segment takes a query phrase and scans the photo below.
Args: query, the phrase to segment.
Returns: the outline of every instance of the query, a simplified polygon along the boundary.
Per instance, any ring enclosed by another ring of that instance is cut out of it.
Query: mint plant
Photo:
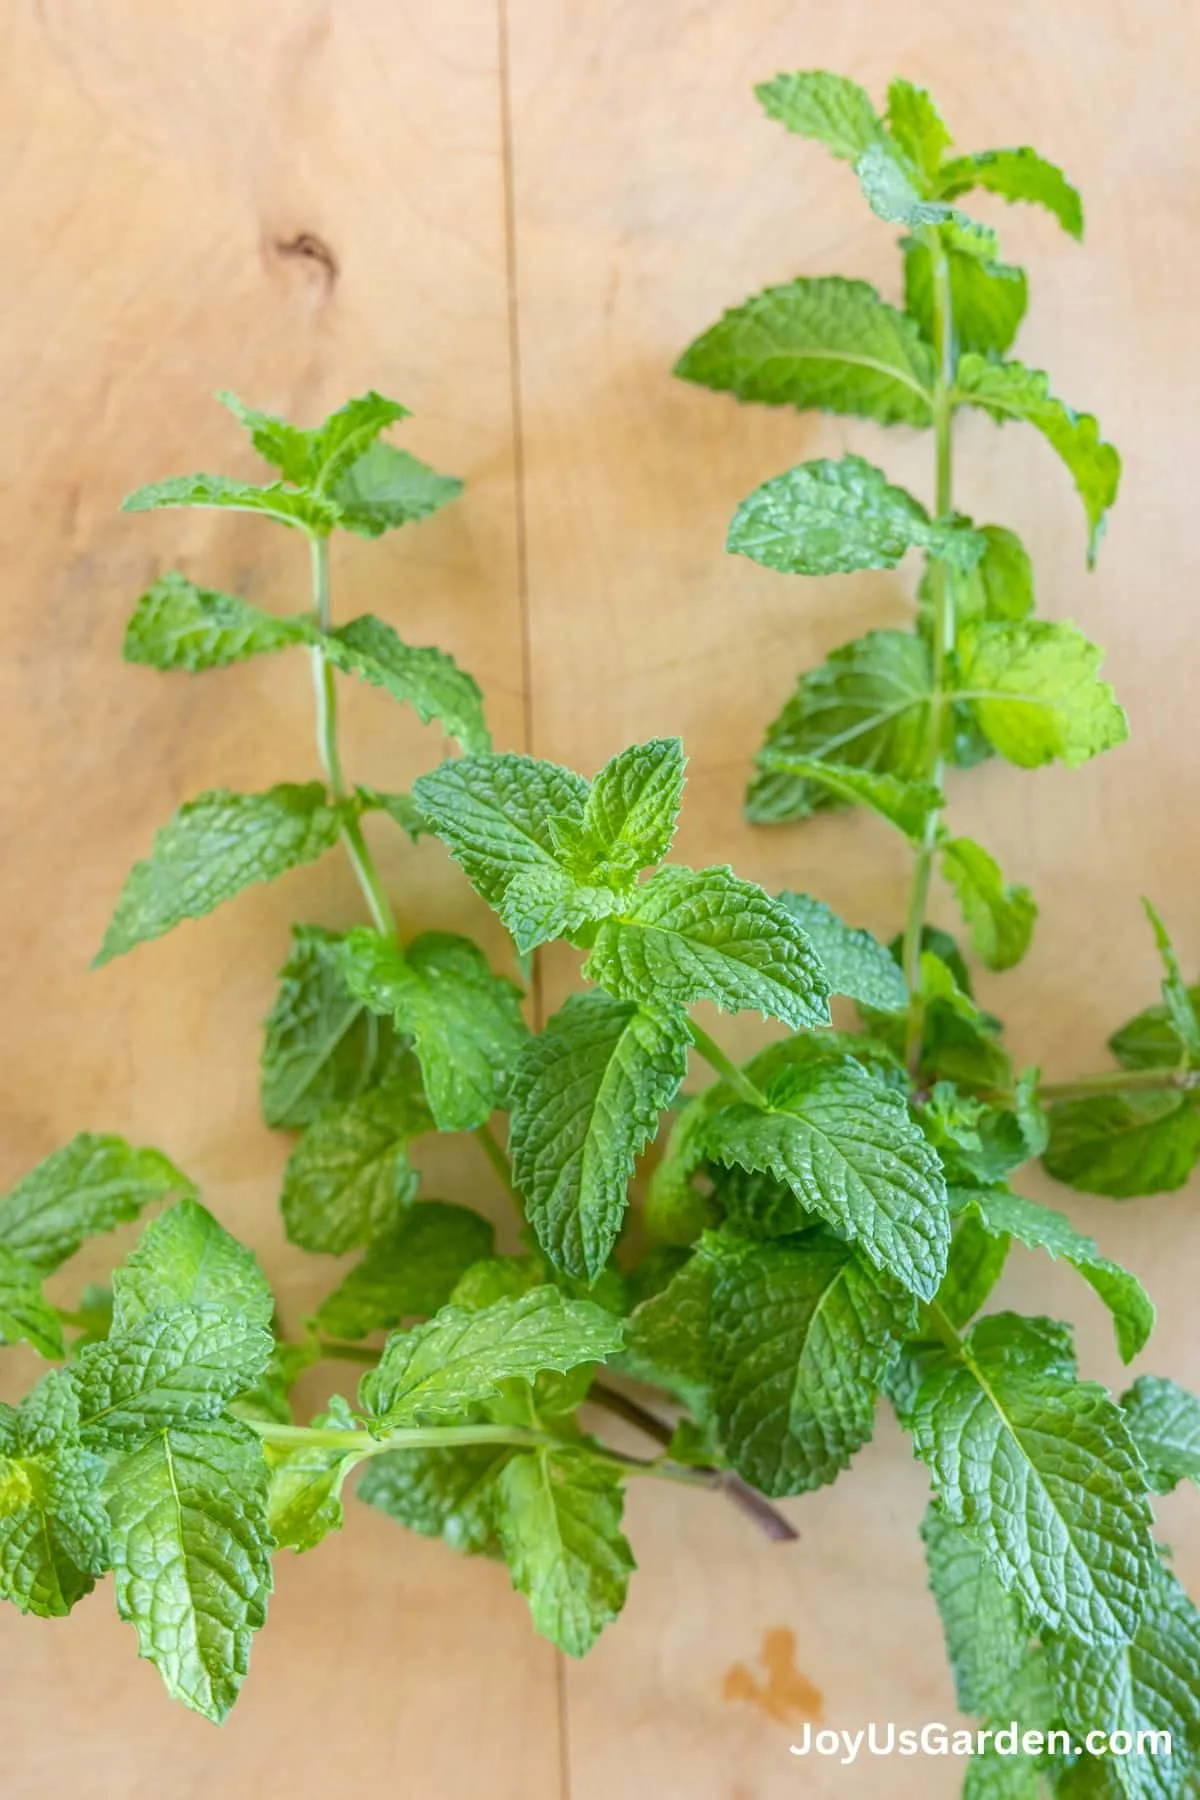
[[[991,970],[1012,966],[1027,948],[1036,908],[983,848],[945,826],[947,773],[996,753],[1021,766],[1080,761],[1123,738],[1126,723],[1080,632],[1033,618],[1029,561],[1013,533],[952,512],[952,420],[959,404],[1033,420],[1066,459],[1086,504],[1093,552],[1119,467],[1093,421],[1052,400],[1045,377],[1003,359],[1025,304],[1025,278],[952,202],[973,185],[1044,202],[1077,234],[1079,197],[1031,150],[946,160],[950,142],[927,95],[898,81],[884,121],[852,82],[801,74],[762,89],[767,109],[854,163],[874,210],[907,228],[905,312],[853,281],[801,279],[731,313],[684,356],[681,374],[753,398],[933,429],[937,491],[931,511],[858,456],[806,464],[768,483],[737,510],[730,546],[787,572],[893,567],[910,548],[926,556],[913,632],[874,632],[802,678],[758,757],[751,816],[775,824],[833,805],[866,804],[913,843],[916,871],[905,930],[890,949],[807,894],[772,895],[723,866],[695,870],[668,860],[686,777],[681,743],[659,738],[619,753],[593,777],[491,747],[478,686],[442,650],[410,646],[382,619],[335,620],[329,547],[335,530],[371,536],[423,519],[459,490],[384,438],[405,409],[372,392],[307,431],[223,397],[277,476],[264,486],[199,474],[139,490],[129,510],[195,505],[255,512],[309,540],[310,608],[281,616],[169,573],[139,599],[125,637],[129,660],[191,675],[296,646],[312,659],[321,777],[248,795],[216,789],[184,804],[127,879],[100,949],[102,963],[342,844],[361,887],[367,922],[345,933],[297,924],[261,1047],[263,1118],[295,1138],[279,1198],[288,1240],[314,1255],[355,1256],[302,1327],[281,1320],[259,1265],[163,1153],[89,1133],[55,1152],[0,1201],[0,1333],[55,1364],[18,1406],[0,1408],[0,1593],[28,1612],[64,1615],[111,1571],[117,1605],[173,1696],[215,1721],[235,1702],[268,1607],[275,1552],[309,1550],[342,1524],[345,1487],[412,1530],[505,1562],[541,1633],[578,1655],[621,1610],[634,1560],[621,1526],[626,1482],[646,1476],[712,1489],[777,1539],[795,1534],[772,1502],[831,1483],[868,1440],[884,1398],[909,1432],[935,1493],[922,1533],[962,1707],[993,1728],[1017,1718],[1041,1743],[971,1763],[970,1795],[1183,1795],[1200,1756],[1200,1621],[1156,1544],[1151,1496],[1200,1475],[1200,1403],[1165,1378],[1141,1375],[1121,1402],[1077,1375],[1068,1325],[984,1309],[1013,1244],[1066,1261],[1107,1307],[1126,1362],[1145,1348],[1155,1312],[1141,1285],[1060,1214],[1013,1191],[1016,1169],[1039,1154],[1071,1185],[1116,1195],[1180,1182],[1194,1159],[1200,1020],[1158,916],[1165,997],[1113,1038],[1118,1070],[1066,1088],[1014,1069],[957,944],[925,917],[935,871],[958,895],[975,955]],[[513,940],[512,972],[500,973],[470,939],[396,919],[363,823],[439,838]],[[402,794],[353,784],[338,751],[339,680],[371,682],[443,729],[458,749]],[[508,1246],[471,1206],[422,1196],[412,1145],[431,1132],[471,1133],[515,1205]],[[45,1285],[86,1240],[157,1209],[107,1287],[61,1297]],[[552,939],[580,951],[582,988],[533,1033],[518,978]],[[783,1029],[754,1057],[735,1063],[693,1009],[757,1012]],[[298,1420],[293,1384],[318,1360],[363,1365],[357,1390]],[[1106,1760],[1082,1747],[1092,1730],[1170,1730],[1173,1756]],[[636,1458],[605,1441],[605,1417],[637,1425],[653,1452]],[[654,1144],[644,1206],[632,1226],[628,1195],[640,1155]],[[861,1030],[834,1028],[831,996],[855,1003]],[[693,1051],[717,1079],[684,1090]]]

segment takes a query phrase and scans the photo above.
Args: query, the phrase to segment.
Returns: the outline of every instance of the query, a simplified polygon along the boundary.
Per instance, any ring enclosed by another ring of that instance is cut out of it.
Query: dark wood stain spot
[[[796,1640],[794,1632],[784,1627],[768,1629],[764,1634],[758,1660],[763,1674],[761,1678],[740,1662],[726,1670],[723,1683],[723,1698],[728,1702],[745,1701],[753,1705],[766,1716],[781,1723],[790,1724],[800,1718],[819,1722],[822,1716],[823,1698],[819,1690],[795,1665]]]
[[[326,241],[317,234],[309,231],[301,231],[288,238],[278,237],[274,239],[273,248],[278,256],[289,259],[304,259],[322,270],[322,278],[331,286],[337,281],[340,272],[336,256]]]

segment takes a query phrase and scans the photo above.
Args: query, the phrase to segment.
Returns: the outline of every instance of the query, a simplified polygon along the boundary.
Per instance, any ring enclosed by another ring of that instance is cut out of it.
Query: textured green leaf
[[[1014,1105],[992,1105],[959,1091],[952,1082],[937,1080],[927,1102],[918,1109],[922,1126],[937,1149],[950,1182],[972,1187],[998,1184],[1015,1168],[1043,1152],[1048,1138],[1046,1116],[1031,1097],[1030,1084],[1037,1079],[1036,1069],[1023,1075]]]
[[[585,805],[579,841],[591,849],[597,861],[612,865],[617,881],[638,870],[658,863],[670,849],[683,793],[685,760],[682,743],[677,737],[634,745],[613,758],[594,778]]]
[[[914,321],[881,300],[874,288],[864,282],[829,277],[799,279],[767,290],[730,311],[686,350],[674,369],[679,377],[716,390],[732,392],[739,400],[869,417],[879,422],[927,426],[932,422],[933,354]]]
[[[1152,928],[1164,970],[1164,979],[1162,984],[1163,1002],[1174,1030],[1189,1059],[1200,1059],[1200,1018],[1183,975],[1173,943],[1164,923],[1151,902],[1143,897],[1143,905]]]
[[[620,1320],[591,1302],[566,1298],[558,1288],[545,1284],[515,1299],[503,1299],[475,1312],[455,1306],[444,1307],[430,1322],[391,1336],[379,1364],[364,1377],[360,1391],[363,1406],[389,1429],[423,1423],[454,1422],[475,1406],[493,1398],[504,1380],[531,1380],[544,1369],[564,1373],[582,1363],[600,1361],[620,1348],[624,1334]]]
[[[41,1275],[33,1265],[16,1257],[0,1243],[0,1344],[14,1344],[23,1340],[29,1343],[38,1354],[47,1360],[62,1360],[66,1353],[61,1324],[57,1314],[43,1294]]]
[[[330,1337],[354,1340],[399,1323],[404,1318],[434,1313],[449,1300],[459,1279],[469,1267],[492,1254],[494,1234],[490,1223],[467,1208],[436,1201],[416,1202],[393,1231],[376,1239],[335,1290],[321,1304],[314,1318],[316,1329]]]
[[[889,86],[886,122],[890,133],[918,170],[928,177],[934,177],[953,141],[928,91],[902,78],[895,78]]]
[[[140,1654],[155,1664],[170,1695],[216,1723],[227,1716],[247,1672],[252,1636],[264,1624],[271,1582],[267,1471],[259,1438],[248,1427],[228,1418],[158,1432],[112,1469],[107,1487],[118,1610],[137,1630]]]
[[[803,1492],[831,1482],[872,1434],[880,1383],[917,1317],[912,1297],[882,1282],[869,1265],[830,1233],[824,1231],[739,1247],[716,1257],[709,1326],[720,1442],[735,1470],[762,1492],[777,1496]]]
[[[640,887],[623,917],[601,921],[583,974],[617,997],[655,1006],[689,1004],[709,998],[725,1012],[755,1009],[794,1027],[828,1022],[828,987],[809,941],[788,910],[757,886],[738,879],[727,866],[694,871],[682,866],[667,866]]]
[[[309,477],[313,432],[300,428],[274,415],[248,405],[228,390],[218,392],[216,396],[250,435],[255,449],[292,484],[303,484]]]
[[[136,1218],[144,1206],[174,1194],[194,1197],[195,1187],[159,1150],[134,1147],[117,1136],[81,1133],[34,1168],[0,1201],[0,1245],[42,1273],[49,1273],[71,1257],[85,1240]]]
[[[768,116],[798,135],[820,142],[837,157],[856,164],[865,150],[883,137],[883,123],[864,88],[845,76],[818,70],[779,75],[755,87],[755,94]]]
[[[422,1536],[440,1537],[459,1553],[497,1556],[501,1553],[496,1523],[499,1475],[515,1453],[510,1445],[480,1444],[430,1450],[389,1452],[370,1459],[357,1485],[356,1496]]]
[[[931,669],[928,645],[910,631],[875,631],[833,651],[822,666],[799,677],[795,690],[768,729],[761,758],[800,757],[886,774],[905,782],[924,780],[927,771]],[[747,815],[755,823],[778,823],[809,816],[815,811],[844,804],[844,799],[825,784],[772,771],[764,761],[747,793]]]
[[[1056,758],[1071,768],[1124,741],[1128,733],[1127,720],[1109,684],[1097,678],[1103,652],[1069,624],[1028,619],[1010,622],[976,621],[965,626],[960,637],[957,651],[959,692],[969,701],[986,738],[1003,757],[1021,767],[1037,767]]]
[[[269,1328],[274,1312],[274,1296],[253,1252],[240,1243],[198,1202],[186,1197],[156,1219],[143,1233],[133,1251],[113,1276],[113,1334],[122,1335],[133,1329],[145,1316],[159,1308],[221,1306],[236,1311],[250,1323]]]
[[[216,475],[200,474],[169,479],[139,488],[122,502],[122,511],[141,512],[163,508],[194,507],[248,512],[270,517],[277,522],[318,535],[327,535],[339,520],[336,506],[327,498],[278,483],[262,487]]]
[[[980,255],[992,255],[996,248],[994,234],[944,202],[925,198],[914,172],[892,143],[882,140],[868,146],[855,166],[864,195],[873,212],[887,222],[912,229],[955,226],[961,243],[977,239]]]
[[[1023,319],[1027,307],[1028,283],[1023,269],[946,247],[955,335],[962,350],[1001,354],[1010,348]],[[932,256],[927,244],[912,238],[904,243],[905,306],[930,345],[935,339]]]
[[[1187,1777],[1200,1757],[1200,1691],[1196,1679],[1200,1661],[1200,1616],[1175,1577],[1160,1564],[1153,1570],[1147,1609],[1131,1642],[1088,1645],[1066,1636],[1050,1643],[1049,1654],[1064,1723],[1079,1737],[1101,1723],[1106,1733],[1130,1733],[1135,1751],[1112,1762],[1118,1789],[1131,1800],[1164,1800],[1187,1792]],[[1155,1732],[1168,1734],[1169,1756],[1155,1755],[1138,1734]]]
[[[338,840],[340,820],[320,783],[281,784],[259,794],[239,794],[215,789],[182,806],[156,837],[150,858],[135,865],[126,881],[94,966],[99,966],[144,942],[162,935],[185,920],[202,917],[250,885],[271,880],[324,854]]]
[[[495,908],[522,953],[625,906],[632,890],[632,882],[592,884],[578,882],[560,851],[563,828],[582,833],[590,786],[583,778],[555,764],[519,755],[476,756],[443,764],[414,783],[414,800],[483,898]]]
[[[1156,1004],[1135,1016],[1109,1038],[1109,1047],[1123,1067],[1134,1069],[1149,1068],[1177,1068],[1186,1061],[1186,1048],[1177,1031],[1165,1004]],[[1187,988],[1188,1000],[1193,1009],[1200,1009],[1200,984]]]
[[[955,1328],[962,1328],[979,1312],[1000,1279],[1007,1261],[1011,1241],[1006,1236],[989,1233],[973,1213],[967,1211],[955,1224],[945,1276],[936,1295],[936,1303]]]
[[[1002,1189],[952,1190],[951,1199],[958,1212],[975,1215],[992,1235],[1011,1238],[1030,1250],[1044,1250],[1052,1257],[1068,1261],[1099,1296],[1112,1314],[1119,1352],[1127,1363],[1146,1345],[1155,1324],[1155,1307],[1135,1275],[1100,1255],[1094,1240],[1075,1230],[1064,1214]]]
[[[317,926],[293,925],[293,948],[279,975],[279,992],[266,1021],[260,1064],[260,1095],[265,1122],[276,1128],[299,1129],[311,1123],[327,1106],[349,1103],[381,1079],[396,1051],[394,1032],[348,990],[342,964],[343,935]]]
[[[219,1416],[225,1403],[253,1386],[264,1370],[273,1349],[271,1334],[240,1311],[213,1305],[194,1307],[176,1305],[145,1314],[121,1335],[85,1347],[71,1372],[78,1390],[81,1439],[86,1446],[104,1450],[137,1444],[151,1433],[176,1426],[211,1422]]]
[[[1062,1329],[1047,1322],[1001,1314],[981,1319],[968,1334],[963,1360],[937,1359],[924,1377],[916,1402],[912,1426],[917,1453],[927,1463],[949,1520],[966,1528],[1034,1622],[1091,1641],[1124,1641],[1137,1629],[1154,1560],[1150,1516],[1137,1454],[1115,1405],[1097,1384],[1077,1382],[1065,1357]]]
[[[11,1601],[23,1612],[45,1617],[62,1617],[95,1586],[95,1579],[109,1567],[108,1522],[101,1495],[105,1461],[78,1445],[78,1401],[70,1377],[58,1370],[46,1376],[16,1410],[0,1402],[0,1597]]]
[[[955,891],[976,952],[989,970],[1005,970],[1020,962],[1028,950],[1038,910],[1029,888],[1006,883],[994,858],[983,847],[969,838],[949,838],[941,847],[941,871]]]
[[[166,671],[200,672],[225,667],[311,639],[312,630],[307,621],[289,619],[266,613],[233,596],[199,587],[175,570],[158,578],[139,600],[126,628],[123,650],[124,660]]]
[[[1078,240],[1083,234],[1083,213],[1081,197],[1058,168],[1029,147],[976,152],[943,164],[938,177],[938,191],[943,197],[954,198],[975,188],[983,188],[1011,202],[1024,201],[1041,205],[1053,214],[1067,232]]]
[[[637,1306],[628,1320],[626,1348],[620,1364],[636,1377],[667,1388],[697,1414],[706,1412],[711,1381],[711,1311],[721,1239],[706,1233],[695,1250],[661,1290]]]
[[[343,473],[358,461],[387,427],[410,415],[406,407],[371,390],[342,404],[318,428],[303,430],[272,415],[247,406],[229,391],[217,395],[250,434],[256,450],[291,483],[325,492],[334,486]]]
[[[529,1035],[521,1016],[521,992],[512,982],[494,975],[478,947],[463,937],[437,932],[424,933],[403,949],[374,930],[358,927],[347,935],[343,950],[343,968],[351,993],[377,1013],[389,1016],[397,1032],[412,1039],[434,1121],[439,1131],[475,1130],[506,1099],[513,1069]]]
[[[930,1586],[940,1615],[960,1711],[986,1719],[1000,1719],[1010,1704],[1013,1690],[1028,1655],[1030,1634],[1022,1622],[1017,1602],[971,1537],[948,1519],[936,1502],[927,1511],[921,1527]]]
[[[817,954],[832,993],[847,996],[863,1005],[884,1010],[902,1010],[907,1004],[908,995],[902,972],[888,950],[867,930],[848,926],[824,903],[810,896],[785,890],[777,898],[799,922]]]
[[[425,518],[460,495],[464,483],[458,478],[441,474],[411,455],[388,444],[376,443],[354,462],[331,491],[339,511],[339,526],[371,539],[387,531]]]
[[[518,1455],[510,1460],[499,1477],[498,1528],[514,1586],[527,1597],[535,1629],[569,1655],[584,1656],[603,1629],[622,1609],[635,1559],[620,1529],[623,1501],[622,1483],[616,1472],[583,1449],[565,1448]]]
[[[657,1129],[660,1114],[672,1101],[686,1073],[690,1032],[682,1012],[653,1010],[597,992],[571,996],[538,1037],[529,1039],[513,1076],[509,1146],[515,1182],[525,1201],[525,1216],[554,1266],[593,1281],[605,1266],[623,1222],[636,1155]]]
[[[983,542],[962,522],[933,522],[924,508],[909,492],[889,484],[883,471],[858,456],[848,455],[837,461],[824,459],[802,464],[764,483],[738,506],[725,545],[730,552],[745,555],[765,567],[782,572],[818,575],[894,567],[909,549],[922,549],[965,568],[982,556]]]
[[[314,1121],[292,1155],[286,1168],[280,1201],[288,1237],[302,1248],[338,1254],[394,1231],[415,1195],[419,1181],[407,1148],[415,1137],[433,1128],[413,1065],[406,1061],[391,1079],[342,1106],[333,1106]]]
[[[476,681],[445,652],[435,647],[412,647],[403,642],[390,625],[368,613],[320,637],[324,656],[345,674],[358,677],[385,690],[394,700],[411,705],[423,723],[438,722],[467,754],[488,753],[492,744],[484,716],[482,694]]]
[[[704,1142],[711,1160],[769,1174],[792,1189],[800,1207],[825,1219],[839,1235],[856,1245],[881,1270],[924,1299],[932,1298],[944,1273],[951,1234],[945,1187],[937,1156],[907,1112],[903,1098],[851,1062],[784,1069],[765,1085],[766,1108],[738,1102],[715,1115]]]
[[[986,545],[983,557],[973,570],[966,572],[952,571],[956,620],[960,628],[973,620],[1003,621],[1024,619],[1032,612],[1035,602],[1031,559],[1017,535],[1003,527],[987,525],[977,528]],[[931,613],[932,602],[927,571],[917,597],[925,615]]]
[[[1121,1400],[1128,1429],[1149,1470],[1149,1478],[1157,1492],[1170,1492],[1185,1478],[1200,1486],[1200,1400],[1170,1379],[1146,1375],[1139,1378]]]
[[[344,1519],[341,1496],[345,1478],[372,1445],[368,1434],[358,1429],[347,1403],[337,1395],[331,1411],[313,1417],[313,1427],[327,1431],[343,1430],[347,1446],[342,1452],[322,1444],[267,1442],[264,1447],[269,1473],[268,1530],[274,1545],[301,1553],[318,1545],[331,1531],[341,1529]]]
[[[1200,1111],[1187,1094],[1167,1093],[1100,1094],[1058,1103],[1049,1108],[1050,1140],[1043,1159],[1047,1171],[1056,1179],[1077,1190],[1122,1199],[1174,1191],[1185,1185],[1200,1155]]]
[[[960,358],[952,398],[957,403],[968,403],[984,410],[1000,424],[1012,419],[1024,420],[1039,430],[1067,466],[1085,507],[1089,527],[1088,558],[1093,563],[1108,510],[1115,503],[1121,467],[1118,451],[1101,437],[1097,420],[1091,414],[1079,414],[1051,395],[1048,375],[1015,362],[999,362],[969,350]]]
[[[849,764],[823,761],[814,757],[796,756],[764,749],[755,757],[760,781],[769,776],[785,777],[794,790],[804,783],[826,791],[826,805],[864,805],[892,824],[914,843],[920,843],[929,811],[945,803],[941,791],[928,782],[902,781],[893,775],[857,768]]]

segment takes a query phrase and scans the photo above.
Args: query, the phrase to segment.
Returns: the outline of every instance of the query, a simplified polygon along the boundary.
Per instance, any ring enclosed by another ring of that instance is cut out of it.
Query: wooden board
[[[1191,7],[1016,3],[984,14],[968,0],[690,4],[496,0],[348,0],[342,5],[130,4],[118,14],[45,0],[3,11],[0,186],[8,275],[0,294],[6,648],[0,679],[11,779],[5,792],[3,1180],[85,1125],[164,1143],[262,1254],[294,1322],[328,1277],[282,1244],[274,1206],[284,1147],[256,1118],[257,1033],[291,917],[356,918],[353,882],[335,858],[101,972],[85,972],[123,874],[180,797],[215,783],[249,788],[313,772],[307,669],[263,662],[192,684],[121,667],[121,623],[145,581],[167,565],[282,607],[303,604],[303,547],[250,520],[120,517],[114,507],[130,486],[187,467],[254,468],[209,392],[221,385],[305,419],[370,384],[412,405],[411,447],[469,480],[465,501],[414,533],[336,551],[337,610],[377,610],[417,641],[442,641],[482,678],[499,740],[591,770],[632,737],[682,731],[693,762],[678,854],[817,892],[853,919],[890,933],[902,912],[906,859],[864,818],[753,832],[738,817],[748,757],[798,669],[862,629],[908,616],[907,576],[792,582],[721,554],[731,507],[757,482],[801,457],[855,447],[927,493],[929,444],[909,434],[747,409],[671,380],[674,356],[729,303],[793,273],[859,274],[896,293],[892,233],[862,209],[849,171],[761,119],[749,88],[779,68],[826,65],[881,93],[896,69],[931,85],[962,147],[1034,140],[1081,180],[1090,220],[1083,250],[1030,210],[989,209],[1033,283],[1021,353],[1100,419],[1125,456],[1124,491],[1094,576],[1083,572],[1083,518],[1065,475],[1034,437],[973,420],[960,429],[958,503],[1019,529],[1035,554],[1043,612],[1076,619],[1103,644],[1134,729],[1131,745],[1075,774],[988,767],[955,780],[952,815],[1034,888],[1044,911],[1023,969],[987,984],[1021,1055],[1062,1076],[1097,1064],[1106,1032],[1149,996],[1157,975],[1137,896],[1152,892],[1196,967],[1200,752],[1188,685],[1200,638],[1190,587],[1192,393],[1200,363],[1183,296],[1196,272],[1200,137],[1192,101],[1199,58]],[[223,1734],[169,1707],[102,1594],[63,1625],[0,1616],[0,1730],[8,1796],[161,1792],[298,1799],[385,1785],[420,1800],[488,1793],[532,1800],[767,1800],[846,1793],[847,1771],[788,1757],[796,1722],[947,1717],[953,1702],[914,1534],[927,1486],[897,1433],[886,1427],[838,1488],[794,1505],[802,1542],[775,1550],[706,1498],[638,1488],[629,1515],[641,1567],[627,1614],[588,1661],[561,1672],[496,1571],[462,1563],[361,1510],[342,1539],[305,1559],[286,1558],[246,1699]],[[1191,1273],[1200,1244],[1194,1193],[1119,1208],[1077,1200],[1068,1209],[1143,1277],[1160,1304],[1161,1330],[1145,1366],[1200,1380]],[[433,845],[413,851],[379,837],[404,922],[482,928],[481,910]],[[350,708],[346,753],[357,778],[398,787],[429,759],[432,741],[371,694]],[[1057,1273],[1026,1258],[1007,1280],[1017,1302],[1080,1316],[1083,1361],[1104,1380],[1121,1381],[1104,1318]],[[957,1792],[957,1766],[880,1760],[853,1771],[854,1792],[935,1800]],[[1178,1495],[1163,1510],[1183,1576],[1200,1585],[1197,1510]],[[439,1161],[438,1181],[488,1183],[467,1148]],[[574,977],[572,958],[551,955],[542,974],[551,1003]],[[755,1038],[742,1021],[720,1027],[733,1046]]]

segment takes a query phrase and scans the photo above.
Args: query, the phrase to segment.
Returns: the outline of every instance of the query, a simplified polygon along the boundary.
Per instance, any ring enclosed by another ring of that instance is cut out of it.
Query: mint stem
[[[376,929],[385,937],[395,939],[397,932],[396,920],[372,858],[343,777],[337,733],[337,699],[334,669],[319,646],[312,651],[318,749],[333,798],[340,803],[342,839]],[[332,629],[328,536],[311,535],[312,596],[319,629],[326,634]]]
[[[936,480],[935,513],[940,520],[948,517],[952,509],[952,393],[955,371],[955,341],[948,257],[938,229],[932,228],[927,237],[933,267],[933,326],[937,360],[932,406],[935,443]],[[920,1065],[925,1007],[921,995],[921,951],[933,862],[941,827],[941,808],[929,810],[915,865],[903,940],[902,965],[909,994],[905,1057],[910,1073],[915,1076]],[[955,625],[953,586],[944,560],[930,558],[933,626],[932,681],[929,710],[928,780],[941,791],[944,780],[944,749],[947,663],[954,647]]]
[[[769,1108],[766,1096],[705,1031],[692,1018],[688,1022],[695,1048],[699,1054],[743,1100],[761,1110]]]

